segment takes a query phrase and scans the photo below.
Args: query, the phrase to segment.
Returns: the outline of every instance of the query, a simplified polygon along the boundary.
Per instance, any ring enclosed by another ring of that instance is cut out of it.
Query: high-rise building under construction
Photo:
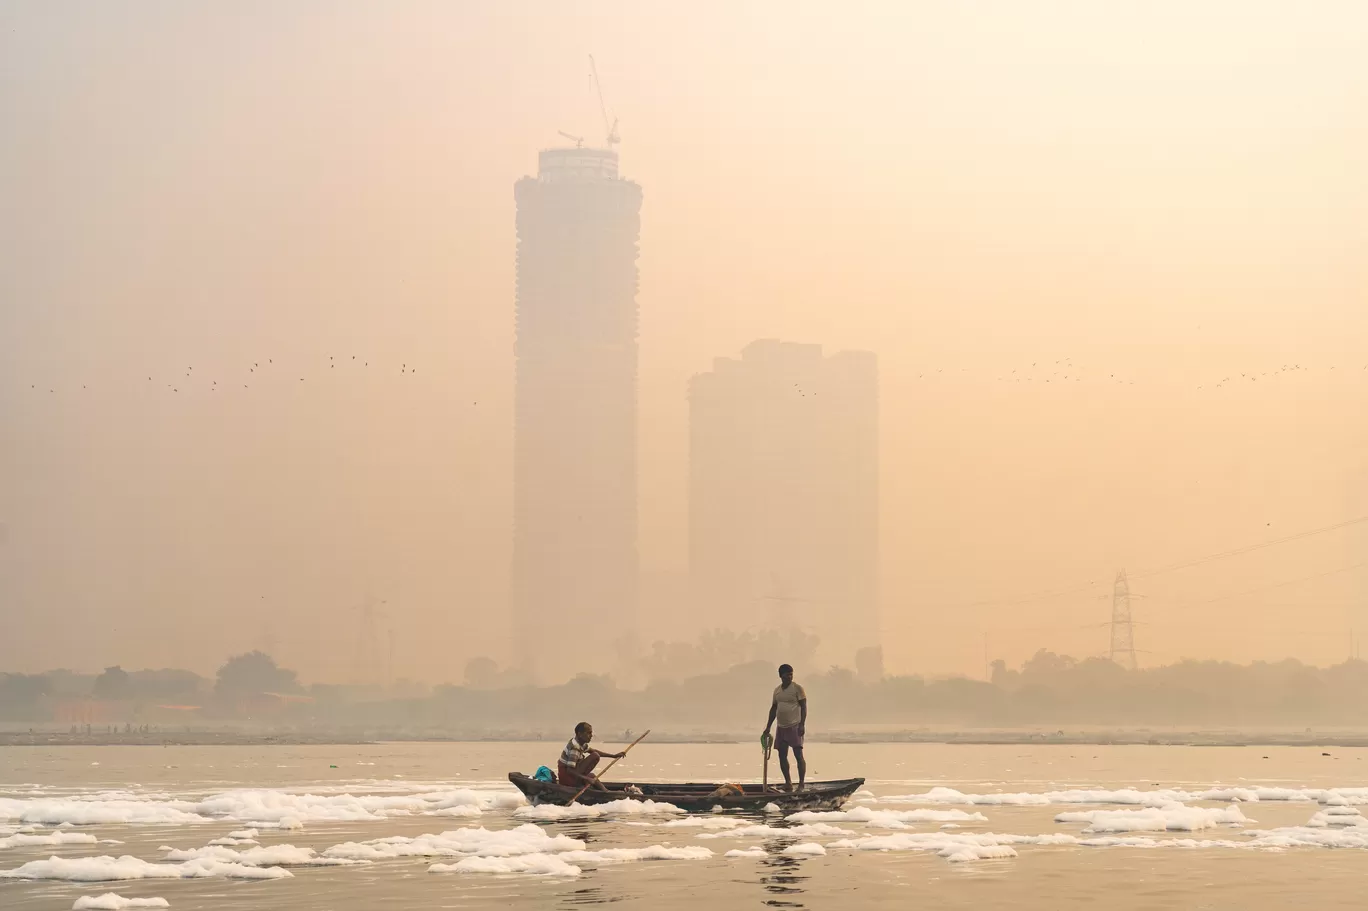
[[[541,151],[537,177],[525,177],[515,184],[517,240],[514,537],[512,587],[515,645],[542,680],[554,681],[576,671],[601,669],[613,656],[613,643],[627,637],[635,627],[638,578],[637,491],[638,240],[641,186],[618,175],[618,154],[610,149],[564,148]]]
[[[824,356],[820,345],[761,340],[749,344],[738,358],[716,358],[712,371],[694,376],[690,385],[689,533],[691,590],[696,625],[734,629],[803,628],[819,636],[821,660],[849,667],[880,666],[877,576],[879,545],[877,360],[873,353],[849,351]]]

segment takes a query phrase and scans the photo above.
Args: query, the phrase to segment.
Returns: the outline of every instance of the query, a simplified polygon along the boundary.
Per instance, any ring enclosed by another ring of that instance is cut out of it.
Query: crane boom
[[[591,66],[591,75],[593,79],[599,101],[606,134],[606,146],[611,150],[620,140],[617,130],[618,121],[615,117],[610,124],[608,112],[603,96],[601,85],[593,55],[589,54],[589,59]]]

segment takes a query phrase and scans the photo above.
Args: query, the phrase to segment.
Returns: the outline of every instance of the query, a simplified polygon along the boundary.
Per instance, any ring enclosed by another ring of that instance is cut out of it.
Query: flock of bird
[[[306,382],[306,376],[298,373],[309,373],[309,368],[287,370],[283,365],[277,366],[272,356],[261,360],[254,360],[233,378],[223,377],[223,382],[209,376],[202,370],[197,374],[193,365],[185,367],[183,375],[178,372],[172,377],[156,374],[147,374],[144,384],[158,384],[171,393],[198,391],[215,392],[232,388],[250,389],[267,374],[275,374],[275,378],[297,379],[300,383]],[[371,367],[370,361],[355,355],[342,359],[329,355],[326,366],[328,370],[335,370],[340,366],[344,369],[352,368],[369,371]],[[409,376],[416,374],[418,368],[403,361],[398,367],[398,375]],[[45,388],[48,393],[57,394],[59,386],[29,383],[30,391],[41,391]],[[393,364],[383,367],[377,363],[376,371],[394,373]],[[90,384],[82,384],[80,388],[86,391]]]
[[[999,383],[1054,385],[1097,383],[1109,385],[1136,385],[1136,379],[1128,376],[1085,369],[1068,357],[1050,362],[1037,361],[1003,372],[966,367],[926,370],[917,374],[917,380],[957,378],[974,379],[991,376]],[[169,393],[178,394],[184,391],[216,392],[238,387],[250,389],[268,373],[278,380],[282,376],[304,384],[311,370],[322,369],[318,363],[302,368],[295,366],[289,370],[268,358],[251,361],[238,376],[212,378],[190,366],[173,377],[147,373],[143,382],[160,384]],[[1195,390],[1221,390],[1233,385],[1275,381],[1288,375],[1313,373],[1346,375],[1358,373],[1368,380],[1368,364],[1315,366],[1293,363],[1269,370],[1232,373],[1219,379],[1194,384]],[[372,370],[371,361],[351,354],[346,357],[328,356],[326,366],[329,371],[342,369]],[[417,367],[402,361],[398,366],[376,364],[375,371],[410,376],[417,374]],[[29,390],[56,394],[61,386],[30,382]],[[816,396],[817,392],[794,382],[793,388],[801,396]]]

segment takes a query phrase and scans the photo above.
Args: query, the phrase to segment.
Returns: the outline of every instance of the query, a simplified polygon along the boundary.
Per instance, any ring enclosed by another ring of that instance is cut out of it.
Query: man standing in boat
[[[574,737],[567,742],[558,762],[558,778],[561,785],[578,788],[588,784],[602,786],[592,772],[602,758],[621,759],[626,753],[605,753],[589,746],[593,736],[593,727],[587,722],[581,722],[575,727]]]
[[[794,682],[792,665],[782,664],[778,670],[781,683],[774,691],[766,727],[764,732],[767,736],[777,719],[778,729],[773,743],[778,747],[780,767],[785,780],[787,790],[793,791],[788,755],[791,747],[797,763],[800,789],[805,785],[806,765],[803,748],[807,710],[806,694],[802,686]]]

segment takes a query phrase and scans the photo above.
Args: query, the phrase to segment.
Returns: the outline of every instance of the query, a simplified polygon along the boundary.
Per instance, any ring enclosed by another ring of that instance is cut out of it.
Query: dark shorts
[[[789,727],[778,727],[774,742],[775,747],[790,747],[801,750],[803,747],[803,737],[798,726]]]

